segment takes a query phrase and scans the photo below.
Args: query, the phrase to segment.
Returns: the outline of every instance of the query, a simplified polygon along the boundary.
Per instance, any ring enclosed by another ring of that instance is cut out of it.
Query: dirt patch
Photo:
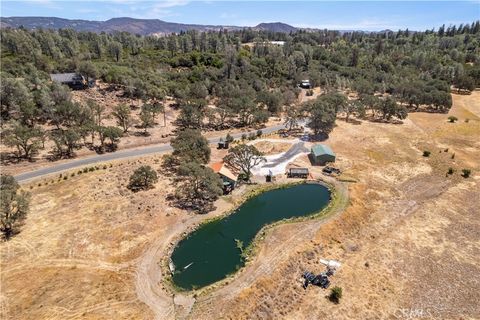
[[[254,142],[254,146],[261,152],[265,155],[272,155],[280,153],[285,152],[291,148],[292,144],[290,143],[282,142],[260,141],[255,143]]]

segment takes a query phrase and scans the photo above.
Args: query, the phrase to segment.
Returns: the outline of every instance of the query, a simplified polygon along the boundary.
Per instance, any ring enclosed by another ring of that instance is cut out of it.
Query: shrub
[[[257,136],[255,136],[257,135],[253,132],[249,134],[248,139],[251,140],[255,140]]]
[[[257,130],[256,134],[258,136],[256,137],[261,137],[263,133],[263,131],[261,130]]]
[[[459,119],[457,117],[453,116],[449,116],[448,119],[450,123],[453,123],[457,121]]]
[[[423,151],[423,157],[429,157],[431,153],[430,151]]]
[[[134,172],[130,177],[128,188],[134,192],[151,188],[158,180],[157,173],[151,167],[147,165],[143,165],[134,171]]]
[[[67,180],[68,178],[68,176],[66,174],[63,178],[63,180]]]
[[[462,169],[462,175],[464,178],[468,178],[471,174],[471,170],[469,169]]]
[[[454,169],[451,167],[450,167],[447,172],[448,175],[450,175],[454,173]]]
[[[74,171],[71,175],[71,177],[74,177],[75,175]]]
[[[443,150],[445,151],[443,152],[448,152],[450,150],[447,148]]]
[[[242,140],[246,140],[247,138],[247,134],[245,133],[243,133],[241,137]]]
[[[88,170],[90,172],[92,172],[96,169],[94,167],[90,167]]]
[[[451,157],[451,159],[454,159],[455,157],[455,153],[453,153]]]
[[[336,286],[331,289],[331,292],[329,296],[330,301],[331,301],[337,304],[340,302],[340,298],[341,299],[343,294],[342,289],[341,287]]]
[[[465,123],[468,123],[469,121],[469,119],[467,117],[465,120]]]
[[[226,142],[230,142],[229,143],[234,141],[234,139],[228,132],[225,139]]]
[[[107,169],[107,165],[104,165],[103,168],[105,171]]]

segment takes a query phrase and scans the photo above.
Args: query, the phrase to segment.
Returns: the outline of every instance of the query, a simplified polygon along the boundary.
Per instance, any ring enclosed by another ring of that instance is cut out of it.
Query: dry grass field
[[[399,125],[366,122],[351,124],[340,120],[327,142],[337,154],[337,166],[343,170],[348,188],[349,205],[343,213],[324,223],[313,221],[281,225],[269,231],[258,249],[257,254],[241,272],[224,286],[196,296],[176,295],[176,303],[186,305],[195,300],[192,310],[176,308],[162,281],[159,264],[173,241],[195,223],[218,214],[231,207],[234,199],[230,197],[219,200],[216,212],[201,216],[169,207],[165,198],[171,188],[169,180],[162,176],[154,189],[134,194],[125,189],[129,175],[142,162],[159,168],[159,156],[127,161],[59,181],[57,176],[32,183],[32,209],[20,233],[9,242],[1,243],[1,319],[152,319],[156,315],[158,319],[188,318],[195,319],[479,319],[480,315],[478,284],[480,280],[480,160],[480,91],[469,95],[453,95],[454,106],[448,115],[441,114],[413,113]],[[342,262],[342,268],[332,279],[332,285],[343,287],[343,298],[337,306],[326,298],[328,291],[316,287],[302,288],[299,278],[304,269],[319,273],[324,267],[318,263],[319,258],[336,259]],[[462,168],[472,169],[472,176],[467,179],[460,176]],[[459,118],[457,123],[447,123],[450,114]],[[320,168],[313,168],[313,176],[321,177]],[[295,160],[300,164],[308,165],[306,157]],[[423,150],[431,151],[430,157],[422,157]],[[446,174],[449,166],[455,170],[451,176]],[[214,159],[222,157],[214,151]]]

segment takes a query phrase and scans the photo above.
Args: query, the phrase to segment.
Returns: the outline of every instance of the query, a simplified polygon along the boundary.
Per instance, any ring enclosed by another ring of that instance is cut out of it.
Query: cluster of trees
[[[3,137],[16,136],[5,140],[18,149],[21,156],[28,158],[50,138],[55,142],[57,154],[70,155],[88,135],[98,137],[102,149],[106,140],[113,146],[120,136],[120,132],[113,128],[101,128],[101,110],[71,102],[68,89],[49,81],[49,73],[78,71],[90,78],[99,78],[108,83],[123,86],[125,96],[146,100],[138,124],[133,121],[127,106],[119,106],[114,113],[118,125],[125,134],[135,123],[147,133],[157,116],[166,111],[160,101],[167,95],[176,99],[180,114],[177,123],[180,128],[215,129],[262,124],[271,115],[284,111],[283,107],[295,104],[298,94],[297,83],[302,79],[310,79],[311,83],[328,91],[355,91],[360,97],[357,104],[345,104],[341,109],[349,115],[362,113],[362,107],[386,119],[403,116],[406,111],[413,111],[427,108],[435,112],[447,112],[451,106],[450,86],[462,90],[471,90],[480,84],[480,22],[418,32],[406,30],[377,32],[300,31],[291,34],[248,30],[199,33],[193,30],[163,37],[139,36],[123,32],[111,34],[57,30],[1,29],[1,117],[6,126],[12,129]],[[309,106],[319,122],[323,122],[330,112],[319,114],[313,106],[324,100]],[[55,128],[50,135],[40,130],[39,124],[48,124]],[[282,46],[267,44],[271,40],[282,40],[286,43]],[[376,98],[390,95],[392,99]]]
[[[212,203],[223,193],[223,183],[219,176],[210,168],[206,166],[210,159],[211,150],[207,139],[201,135],[200,130],[190,129],[186,129],[179,132],[177,136],[170,141],[173,148],[172,154],[164,156],[162,165],[164,169],[174,174],[174,182],[176,189],[174,196],[174,204],[180,207],[190,209],[200,213],[205,213],[213,209]]]

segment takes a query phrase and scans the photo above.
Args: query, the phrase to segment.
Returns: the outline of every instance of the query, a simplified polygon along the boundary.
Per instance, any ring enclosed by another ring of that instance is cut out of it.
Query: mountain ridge
[[[164,21],[159,19],[140,19],[128,17],[117,17],[102,21],[75,19],[69,19],[54,17],[0,17],[0,27],[18,28],[22,26],[27,29],[63,29],[70,28],[78,31],[105,32],[119,32],[126,31],[134,34],[147,35],[157,35],[173,33],[177,33],[190,30],[206,31],[237,30],[248,29],[288,33],[297,31],[297,28],[281,22],[261,23],[254,27],[242,26],[214,25],[188,24]]]

